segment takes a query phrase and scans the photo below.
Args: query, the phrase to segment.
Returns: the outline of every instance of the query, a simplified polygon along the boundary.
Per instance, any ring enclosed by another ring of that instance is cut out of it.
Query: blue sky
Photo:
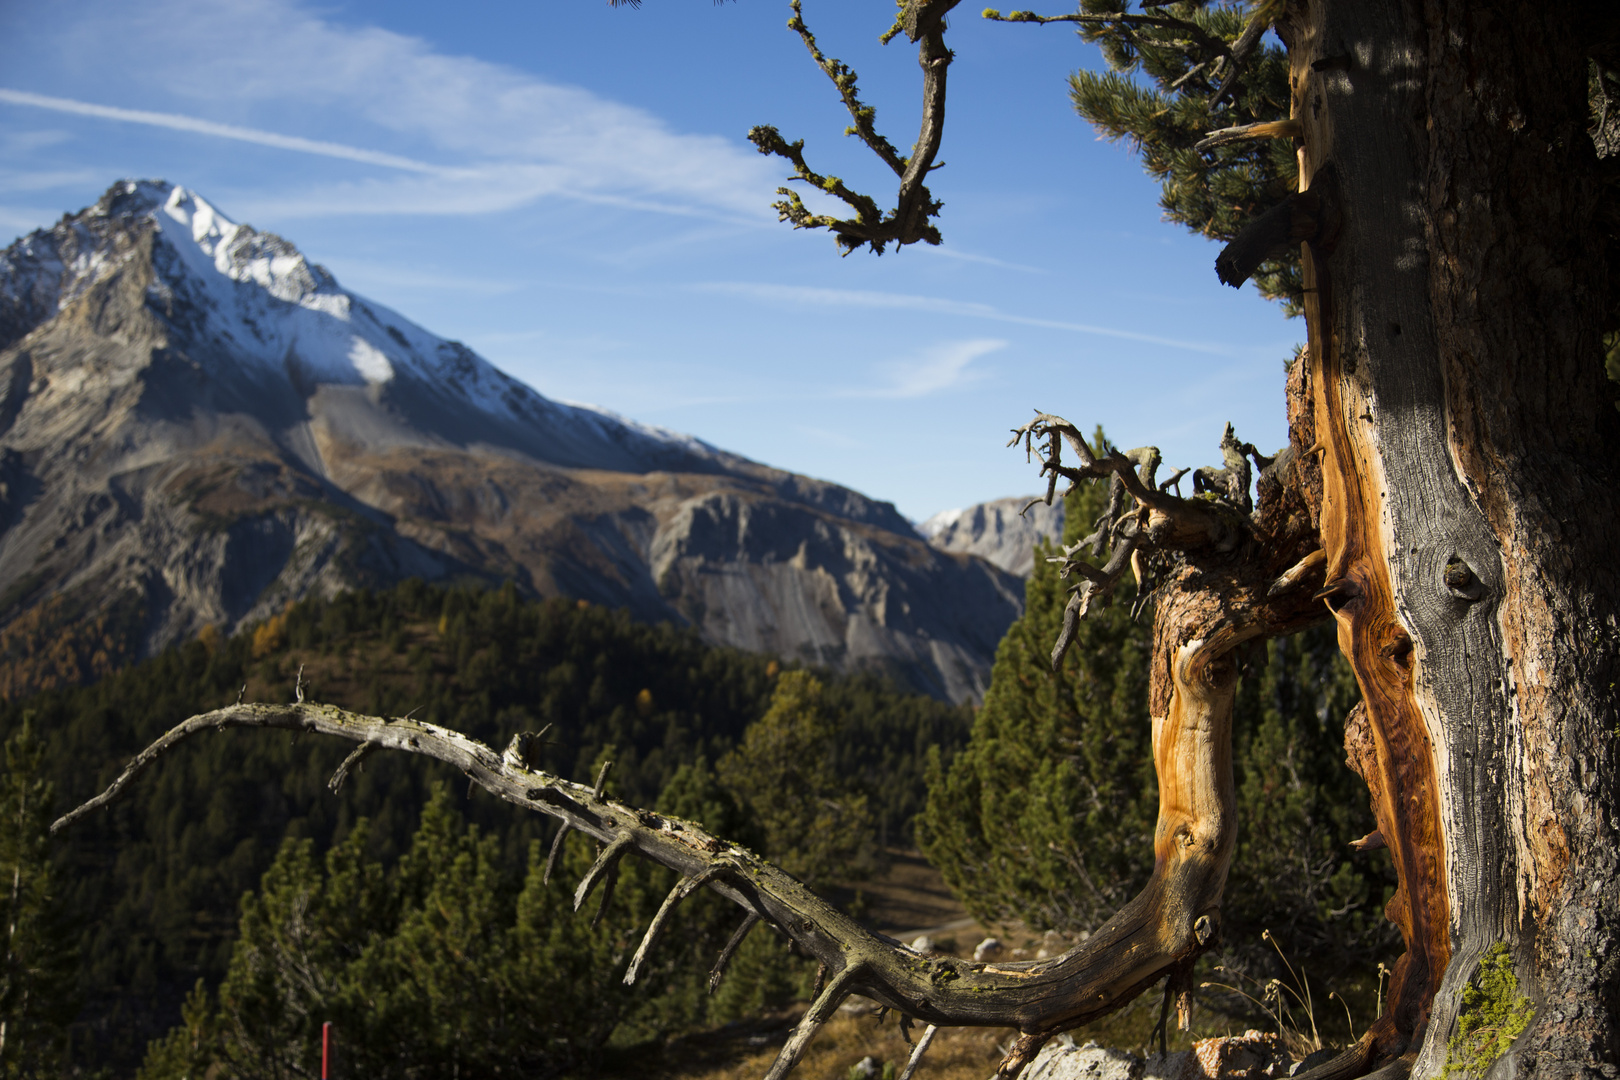
[[[88,204],[119,177],[159,177],[193,188],[233,218],[284,235],[346,284],[443,336],[459,339],[548,396],[593,403],[894,502],[911,518],[1037,487],[1033,468],[1004,441],[1035,407],[1106,429],[1122,445],[1156,444],[1170,465],[1216,464],[1224,422],[1265,450],[1285,443],[1281,366],[1304,331],[1249,289],[1237,293],[1215,281],[1215,246],[1160,220],[1156,188],[1126,147],[1100,141],[1068,108],[1064,76],[1098,56],[1061,26],[993,25],[964,9],[953,19],[948,124],[932,191],[945,202],[942,249],[839,256],[829,236],[781,226],[769,206],[787,170],[744,140],[752,124],[773,123],[789,139],[803,138],[812,165],[888,201],[894,178],[851,138],[836,93],[789,30],[781,0],[647,0],[639,11],[591,0],[534,0],[469,4],[271,0],[55,0],[47,4],[0,3],[0,244]],[[915,50],[902,39],[880,47],[891,4],[805,0],[805,16],[827,53],[853,63],[882,130],[903,149],[916,137],[920,87]]]

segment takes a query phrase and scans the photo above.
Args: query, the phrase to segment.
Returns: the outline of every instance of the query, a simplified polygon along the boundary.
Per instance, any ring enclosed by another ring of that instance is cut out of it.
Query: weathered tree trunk
[[[1389,912],[1408,942],[1376,1035],[1378,1057],[1415,1056],[1413,1076],[1436,1076],[1446,1063],[1464,989],[1488,949],[1503,942],[1536,1018],[1494,1073],[1611,1074],[1620,1055],[1616,933],[1620,911],[1617,678],[1620,527],[1614,487],[1614,407],[1602,371],[1599,328],[1609,285],[1594,228],[1597,162],[1587,133],[1587,64],[1570,11],[1561,6],[1430,0],[1317,0],[1293,5],[1281,29],[1291,53],[1293,116],[1301,123],[1300,182],[1316,235],[1305,246],[1311,416],[1295,426],[1321,455],[1320,525],[1340,640],[1362,686],[1366,722],[1351,725],[1351,754],[1366,777],[1402,883]]]

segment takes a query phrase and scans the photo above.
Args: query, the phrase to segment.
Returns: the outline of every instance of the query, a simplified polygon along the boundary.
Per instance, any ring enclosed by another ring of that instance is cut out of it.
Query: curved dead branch
[[[1163,786],[1154,875],[1144,891],[1080,946],[1055,960],[1000,965],[918,955],[893,939],[871,932],[811,892],[803,883],[744,848],[715,837],[695,823],[623,805],[607,792],[527,767],[518,754],[499,754],[478,740],[419,720],[370,716],[315,703],[234,705],[190,718],[166,733],[132,761],[108,789],[52,824],[58,832],[118,797],[166,752],[197,733],[241,727],[313,732],[349,739],[363,748],[398,750],[447,762],[489,792],[515,805],[549,814],[602,845],[601,853],[574,893],[576,910],[599,884],[607,891],[619,858],[632,851],[684,876],[664,903],[630,965],[625,981],[633,980],[680,900],[703,887],[741,906],[748,916],[734,943],[758,920],[768,921],[826,967],[831,977],[768,1075],[785,1076],[813,1034],[849,994],[859,992],[911,1019],[937,1026],[1011,1026],[1024,1036],[1000,1074],[1012,1078],[1047,1038],[1119,1008],[1210,945],[1219,926],[1218,902],[1234,840],[1230,765],[1231,663],[1224,660],[1230,641],[1186,645],[1176,660],[1177,699],[1169,715],[1155,722],[1155,752],[1162,774],[1181,778]]]

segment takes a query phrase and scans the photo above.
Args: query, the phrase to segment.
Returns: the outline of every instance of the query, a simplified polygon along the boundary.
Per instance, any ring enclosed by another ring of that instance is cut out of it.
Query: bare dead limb
[[[910,1080],[930,1045],[938,1029],[936,1025],[929,1024],[915,1046],[904,1069],[899,1075],[898,1080]]]
[[[350,772],[358,768],[366,757],[377,748],[375,743],[363,743],[348,755],[340,764],[328,782],[329,790],[335,794],[340,792]]]
[[[542,875],[542,884],[548,884],[554,868],[567,836],[572,827],[565,819],[560,824],[549,851]]]
[[[1231,799],[1186,799],[1188,790],[1215,791],[1231,779],[1203,766],[1225,760],[1220,753],[1173,751],[1188,739],[1228,738],[1229,702],[1210,718],[1204,655],[1194,647],[1181,658],[1176,682],[1189,688],[1188,704],[1163,722],[1159,746],[1187,760],[1163,765],[1208,776],[1167,785],[1161,800],[1161,835],[1155,873],[1147,888],[1087,941],[1062,957],[1033,963],[977,964],[950,957],[924,957],[864,928],[813,894],[804,884],[743,848],[711,836],[699,825],[622,805],[607,794],[516,763],[474,739],[421,721],[368,716],[313,703],[235,705],[190,718],[162,736],[133,760],[106,791],[59,819],[52,828],[60,831],[118,796],[161,755],[195,733],[238,727],[314,732],[445,761],[500,799],[549,814],[606,846],[575,894],[580,903],[629,850],[683,874],[692,889],[707,888],[741,906],[750,916],[728,944],[712,981],[753,923],[765,920],[828,968],[830,980],[773,1075],[783,1075],[819,1025],[848,993],[859,992],[907,1017],[938,1026],[1014,1026],[1027,1035],[1045,1037],[1113,1011],[1162,978],[1171,967],[1206,948],[1219,916],[1215,908],[1229,853],[1230,821],[1207,823],[1199,816],[1229,804]]]
[[[725,974],[733,955],[751,930],[761,921],[761,917],[757,912],[750,910],[724,946],[710,972],[708,986],[711,996],[717,989]]]
[[[1220,146],[1247,140],[1297,137],[1303,132],[1303,126],[1298,120],[1288,120],[1254,123],[1224,128],[1213,131],[1194,146],[1194,150],[1201,152]]]
[[[783,157],[795,166],[793,180],[804,182],[842,201],[854,211],[853,219],[813,214],[791,187],[777,189],[784,200],[773,204],[781,219],[798,228],[828,228],[845,254],[867,244],[879,255],[891,241],[898,246],[921,241],[939,245],[941,237],[932,220],[942,208],[923,182],[934,167],[943,136],[947,70],[953,55],[944,43],[945,16],[960,0],[908,0],[892,28],[883,38],[885,43],[902,30],[918,47],[924,79],[920,133],[910,156],[903,156],[875,129],[875,109],[859,100],[856,73],[846,64],[824,55],[803,18],[800,0],[792,0],[793,16],[788,25],[800,35],[814,61],[836,86],[854,123],[845,132],[858,137],[900,180],[895,208],[885,216],[874,198],[851,190],[840,178],[817,173],[805,160],[802,140],[786,141],[776,128],[764,124],[751,129],[748,137],[761,153]]]
[[[1297,245],[1307,242],[1320,243],[1330,239],[1337,226],[1336,211],[1330,192],[1331,180],[1305,191],[1293,194],[1251,221],[1223,249],[1216,261],[1217,277],[1225,284],[1238,288],[1267,260],[1278,257]]]
[[[697,889],[719,874],[722,868],[718,866],[711,866],[695,877],[683,879],[674,886],[655,915],[630,963],[623,980],[625,985],[633,985],[642,964],[658,942],[678,904]]]
[[[634,841],[628,834],[622,833],[613,838],[602,851],[577,886],[573,902],[574,911],[578,911],[583,902],[599,882],[603,885],[603,896],[592,922],[593,927],[599,922],[610,901],[617,874],[618,863]]]
[[[819,994],[799,1022],[765,1076],[765,1080],[781,1080],[796,1064],[816,1032],[835,1015],[838,1008],[864,973],[863,965],[857,962],[845,968]]]

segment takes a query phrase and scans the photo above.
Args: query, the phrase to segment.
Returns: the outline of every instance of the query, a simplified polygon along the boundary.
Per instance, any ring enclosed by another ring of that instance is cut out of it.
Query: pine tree
[[[1090,930],[1141,887],[1149,867],[1156,808],[1149,726],[1143,714],[1150,628],[1131,620],[1127,602],[1093,607],[1058,671],[1051,671],[1050,654],[1061,624],[1068,586],[1047,559],[1056,552],[1043,543],[1027,586],[1025,610],[999,646],[991,681],[968,745],[948,768],[931,768],[928,804],[917,828],[922,849],[974,915],[993,922],[1021,918],[1037,929]],[[1105,487],[1087,486],[1068,496],[1064,543],[1075,543],[1105,506]]]
[[[42,773],[43,748],[27,719],[4,746],[6,773],[0,787],[0,915],[4,921],[4,948],[0,958],[0,1074],[7,1077],[59,1076],[65,1061],[66,1027],[76,1013],[74,931],[63,914],[53,885],[49,836],[52,790]]]
[[[875,821],[867,796],[836,767],[842,723],[824,707],[822,683],[807,671],[782,672],[766,715],[748,728],[740,745],[720,760],[717,772],[722,783],[743,803],[763,834],[766,854],[781,866],[811,884],[854,880],[870,873],[880,856],[874,845]]]
[[[1229,79],[1233,69],[1210,44],[1240,41],[1252,13],[1239,6],[1184,3],[1156,5],[1142,22],[1079,25],[1081,39],[1097,45],[1110,70],[1101,74],[1082,69],[1070,76],[1070,99],[1077,112],[1107,138],[1128,140],[1150,175],[1161,184],[1161,205],[1167,218],[1209,238],[1228,243],[1251,221],[1297,188],[1297,167],[1293,144],[1287,139],[1241,139],[1195,149],[1214,130],[1288,120],[1290,98],[1287,52],[1263,38],[1253,42],[1239,79]],[[1263,296],[1281,301],[1289,314],[1299,314],[1302,286],[1297,247],[1265,261],[1251,277]],[[1082,0],[1080,11],[1089,15],[1125,14],[1129,0]]]

